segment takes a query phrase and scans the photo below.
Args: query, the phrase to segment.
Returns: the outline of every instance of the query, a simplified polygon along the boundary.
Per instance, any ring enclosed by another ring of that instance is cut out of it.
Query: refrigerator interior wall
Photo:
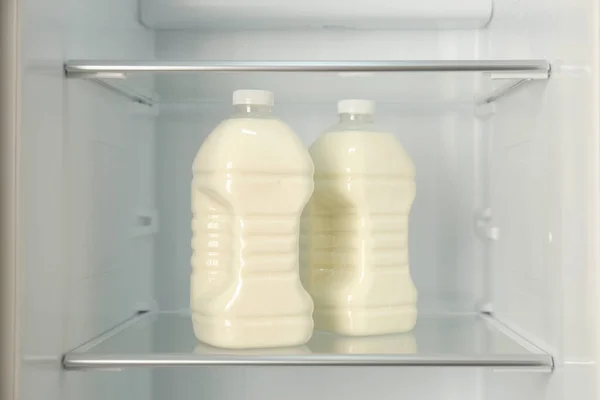
[[[220,30],[227,29],[235,30],[246,29],[295,29],[299,28],[326,29],[422,29],[426,28],[443,29],[476,29],[484,26],[490,21],[493,11],[493,0],[462,0],[458,2],[448,2],[443,0],[401,1],[389,2],[385,0],[375,0],[370,2],[339,0],[324,2],[316,0],[306,0],[302,2],[283,0],[275,2],[263,0],[226,0],[218,2],[202,0],[140,0],[140,19],[145,26],[157,29],[216,29]]]
[[[153,207],[154,195],[154,117],[131,107],[130,102],[92,83],[83,81],[64,81],[63,60],[70,57],[96,57],[153,58],[153,34],[137,24],[137,2],[133,0],[75,1],[22,0],[20,9],[23,98],[19,161],[20,237],[21,305],[20,334],[21,342],[20,399],[151,399],[149,371],[130,371],[119,374],[66,374],[61,369],[61,357],[64,352],[94,337],[131,315],[139,303],[152,302],[153,240],[152,236],[136,236],[135,213],[138,208]]]
[[[599,226],[598,219],[598,26],[599,2],[583,0],[525,1],[496,0],[494,22],[487,31],[482,31],[482,56],[491,58],[514,57],[543,57],[552,63],[552,77],[548,83],[497,102],[495,115],[484,124],[484,132],[491,140],[489,156],[491,209],[495,225],[499,228],[499,240],[491,247],[492,279],[491,297],[495,316],[555,354],[557,366],[553,374],[545,380],[535,376],[487,373],[486,390],[488,398],[541,399],[598,398],[597,361],[598,315],[597,282]],[[523,388],[509,395],[497,389],[511,386]]]
[[[230,368],[192,369],[178,368],[158,370],[153,371],[152,392],[155,400],[174,398],[181,400],[192,400],[200,398],[210,400],[275,400],[283,398],[294,400],[302,400],[308,398],[319,400],[337,399],[362,400],[371,398],[375,395],[380,400],[394,400],[400,397],[448,400],[466,399],[471,400],[482,399],[478,384],[481,380],[479,371],[467,369],[437,368],[381,367],[288,367],[284,368],[268,367],[252,367],[244,368],[228,367]]]
[[[159,32],[154,46],[154,33],[139,26],[137,1],[23,0],[23,45],[24,91],[21,170],[23,286],[22,352],[24,364],[20,382],[24,399],[134,399],[195,398],[204,393],[208,399],[279,398],[293,394],[298,398],[368,398],[377,389],[378,398],[391,399],[403,395],[419,398],[469,399],[496,398],[507,393],[502,383],[511,376],[473,369],[382,369],[378,368],[314,369],[239,368],[139,370],[116,373],[65,373],[60,370],[60,354],[111,327],[155,299],[162,309],[187,308],[189,288],[189,191],[191,159],[203,139],[229,112],[229,88],[219,79],[213,86],[223,103],[166,104],[158,118],[150,111],[89,82],[63,80],[62,62],[67,58],[114,59],[329,59],[439,59],[510,58],[554,55],[519,49],[517,39],[512,45],[523,54],[511,53],[511,43],[501,44],[492,32],[490,49],[478,52],[488,38],[473,31],[342,32],[212,33]],[[483,245],[473,232],[473,211],[486,204],[480,165],[483,132],[513,131],[508,124],[534,123],[526,115],[512,122],[512,96],[489,122],[475,120],[472,107],[461,103],[440,103],[437,96],[415,95],[425,101],[414,104],[404,95],[380,105],[379,121],[396,132],[418,164],[418,195],[411,221],[411,260],[423,313],[475,312],[477,302],[491,295],[507,321],[554,347],[560,322],[534,301],[525,317],[514,313],[522,303],[509,303],[513,282],[494,257],[494,291],[487,294]],[[277,103],[276,112],[294,127],[307,145],[336,118],[333,100],[324,96],[320,105],[314,103],[314,91],[304,98],[276,77],[270,87],[282,101]],[[158,207],[162,225],[157,236],[142,235],[136,219],[140,212],[150,212]],[[515,396],[530,393],[532,398],[544,399],[548,378],[537,376],[526,382],[516,382]],[[550,286],[534,286],[527,296],[562,293],[557,283],[566,273],[562,259]],[[576,93],[570,93],[569,104],[557,104],[540,114],[539,120],[561,114],[558,106],[576,107]],[[157,91],[166,99],[178,96],[178,86],[158,80]],[[559,127],[543,125],[555,134],[554,140],[538,151],[558,151],[559,140],[576,139],[557,134]],[[561,188],[554,188],[555,199],[567,188],[586,196],[584,183],[572,189],[559,170]],[[529,214],[508,212],[498,214],[499,222],[512,223],[514,215],[527,219]],[[564,222],[561,218],[556,241],[561,244],[560,257],[565,255]],[[539,105],[540,91],[521,94],[531,106]],[[442,92],[461,91],[465,86],[449,83]],[[592,159],[572,156],[568,168]],[[522,200],[529,204],[543,195],[537,192]],[[499,186],[499,199],[513,186]],[[572,152],[582,149],[581,143],[569,142]],[[577,294],[575,288],[567,294],[575,299],[591,293]],[[545,272],[550,263],[538,262],[536,266]],[[517,167],[508,174],[522,180]],[[555,93],[565,95],[568,82]],[[500,150],[511,145],[509,134]],[[520,243],[507,242],[507,252]],[[376,101],[380,87],[370,92]],[[568,210],[583,213],[583,207]],[[585,233],[584,226],[572,228]],[[545,140],[541,129],[538,141]]]

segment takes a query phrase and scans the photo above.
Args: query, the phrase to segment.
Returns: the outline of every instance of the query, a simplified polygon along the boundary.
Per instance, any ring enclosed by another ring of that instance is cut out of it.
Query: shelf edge
[[[89,354],[88,351],[108,339],[154,315],[173,312],[141,311],[111,329],[63,355],[62,362],[64,370],[120,370],[127,367],[144,367],[148,368],[165,367],[241,366],[284,366],[288,367],[301,366],[360,366],[421,367],[487,367],[507,369],[532,370],[539,372],[551,372],[554,367],[554,361],[551,355],[541,350],[490,316],[480,316],[493,325],[512,340],[533,353],[489,356],[469,355],[453,355],[455,354],[419,356],[396,354],[363,354],[359,355],[343,354],[278,355],[274,356],[240,355],[213,355],[202,357],[194,354],[176,353],[146,354]]]
[[[68,60],[64,67],[67,76],[75,78],[82,77],[88,77],[95,73],[101,74],[112,73],[117,74],[133,72],[211,72],[218,71],[241,72],[485,72],[489,73],[498,72],[525,73],[538,72],[548,77],[550,73],[550,64],[547,60],[537,59],[530,60],[382,60],[360,61],[190,61],[128,61],[106,60]]]
[[[167,354],[150,356],[132,354],[127,357],[112,355],[96,355],[92,358],[83,354],[67,353],[62,361],[65,369],[73,370],[88,369],[119,369],[125,367],[186,367],[209,366],[372,366],[443,367],[485,367],[508,368],[530,368],[548,372],[552,370],[553,364],[551,356],[544,354],[521,356],[512,356],[489,358],[442,356],[416,357],[394,355],[390,356],[372,355],[367,357],[343,355],[317,356],[313,355],[301,356],[212,356],[203,359],[193,355],[175,354]]]

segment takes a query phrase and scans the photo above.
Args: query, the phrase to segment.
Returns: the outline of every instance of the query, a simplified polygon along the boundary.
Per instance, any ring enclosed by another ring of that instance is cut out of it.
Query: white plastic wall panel
[[[283,368],[269,367],[222,367],[198,370],[182,368],[155,370],[153,377],[153,389],[154,399],[196,400],[200,398],[210,400],[277,400],[285,398],[291,400],[328,400],[335,399],[358,400],[368,400],[375,397],[380,400],[396,400],[400,398],[442,400],[479,400],[477,382],[479,371],[474,369],[383,367],[287,367]]]
[[[64,232],[66,187],[63,169],[64,116],[62,58],[64,52],[60,26],[62,8],[58,1],[32,1],[21,1],[20,17],[21,33],[21,58],[22,100],[19,165],[19,193],[20,203],[18,232],[20,288],[19,286],[20,305],[18,323],[20,346],[19,396],[26,400],[44,398],[51,400],[61,400],[64,395],[61,379],[61,358],[68,329],[65,323],[68,317],[68,302],[67,293],[70,273],[64,254],[66,236]]]
[[[499,229],[499,241],[492,246],[492,304],[497,317],[519,330],[533,341],[553,352],[558,364],[546,388],[505,376],[489,381],[489,398],[510,398],[514,392],[501,392],[503,387],[517,385],[524,388],[522,399],[595,399],[598,393],[598,287],[599,247],[598,192],[599,178],[598,25],[599,3],[591,0],[524,1],[498,0],[495,4],[494,21],[482,37],[482,56],[493,58],[544,57],[552,63],[552,77],[548,82],[497,103],[497,113],[490,119],[491,151],[491,212]]]
[[[137,1],[22,0],[20,12],[23,93],[19,188],[20,206],[19,246],[22,276],[20,321],[21,359],[20,400],[128,399],[143,400],[150,398],[150,375],[148,371],[125,372],[121,374],[91,374],[65,373],[61,368],[61,357],[63,353],[105,331],[133,313],[139,303],[152,303],[153,237],[131,235],[136,207],[153,205],[154,117],[131,107],[130,102],[101,87],[85,81],[64,81],[63,59],[82,57],[129,57],[149,58],[153,56],[153,36],[137,23]],[[144,338],[149,345],[152,338]]]
[[[551,79],[497,103],[497,114],[491,118],[492,151],[491,164],[492,214],[498,215],[499,241],[494,247],[494,306],[498,315],[527,331],[540,341],[557,350],[560,361],[589,362],[594,360],[596,305],[595,299],[598,237],[597,210],[598,162],[598,125],[597,62],[597,21],[590,16],[598,13],[598,3],[586,0],[549,2],[530,0],[516,7],[513,1],[497,1],[496,18],[490,29],[488,57],[547,57],[553,64]]]
[[[313,0],[296,1],[292,0],[140,0],[140,13],[142,22],[148,27],[162,29],[236,29],[292,29],[305,28],[328,29],[445,29],[456,28],[471,29],[485,26],[492,16],[492,0],[464,0],[458,1],[436,0],[424,0],[420,1],[404,0],[391,1],[387,0],[362,1],[358,0],[331,0],[327,1]]]

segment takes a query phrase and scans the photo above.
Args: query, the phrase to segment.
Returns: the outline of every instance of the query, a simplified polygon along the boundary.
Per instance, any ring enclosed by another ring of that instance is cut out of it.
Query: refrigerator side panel
[[[65,182],[63,178],[64,95],[62,65],[63,49],[62,14],[64,9],[62,0],[43,1],[21,0],[19,20],[20,24],[21,123],[18,167],[19,171],[19,225],[18,248],[20,281],[19,285],[20,359],[19,400],[37,399],[60,400],[64,399],[61,359],[66,328],[67,308],[66,289],[68,266],[64,257],[65,236],[64,231]]]
[[[552,63],[551,79],[546,83],[536,83],[530,88],[498,102],[495,115],[490,119],[491,151],[490,156],[491,208],[494,221],[499,230],[499,238],[492,246],[492,264],[493,310],[498,318],[553,354],[556,361],[556,368],[546,385],[537,385],[537,379],[512,379],[510,375],[489,373],[488,399],[512,397],[504,388],[519,387],[524,399],[595,399],[599,391],[593,375],[597,373],[598,269],[598,136],[598,2],[591,0],[559,0],[550,2],[542,0],[496,0],[494,21],[483,35],[482,58],[545,58]]]
[[[0,3],[0,399],[11,400],[17,397],[17,333],[16,329],[17,317],[17,265],[16,242],[17,176],[17,144],[19,118],[18,93],[18,0],[8,0]]]
[[[20,224],[22,231],[19,253],[23,260],[20,313],[21,325],[21,359],[20,400],[126,399],[144,400],[150,397],[150,371],[136,371],[117,374],[84,374],[61,370],[61,354],[102,333],[133,314],[138,307],[146,307],[152,303],[153,235],[139,235],[134,224],[136,212],[144,206],[151,208],[153,199],[153,114],[89,81],[65,79],[63,66],[65,58],[153,58],[153,35],[137,23],[137,1],[109,0],[22,0],[21,25],[22,44],[21,59],[23,107],[19,166]]]
[[[139,229],[138,216],[151,215],[154,208],[154,108],[134,103],[90,81],[64,79],[64,130],[63,155],[66,203],[64,215],[68,238],[64,256],[69,267],[65,277],[68,281],[66,297],[67,330],[64,334],[63,351],[77,346],[109,329],[142,308],[153,308],[154,236]],[[152,59],[154,55],[154,34],[138,24],[138,0],[64,0],[64,59]],[[151,398],[151,371],[142,369],[112,373],[86,374],[65,372],[65,399],[105,400],[147,400]],[[139,82],[130,77],[127,82],[151,90],[152,76]],[[136,344],[143,348],[152,347],[152,335],[147,335]]]

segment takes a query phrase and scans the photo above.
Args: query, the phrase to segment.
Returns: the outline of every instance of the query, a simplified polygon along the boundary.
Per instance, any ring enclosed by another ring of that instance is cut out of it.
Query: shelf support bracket
[[[483,106],[494,102],[500,98],[512,93],[520,89],[533,80],[529,78],[524,79],[520,79],[516,81],[511,81],[504,84],[495,89],[487,95],[476,100],[476,104],[479,106]]]
[[[520,72],[495,72],[490,74],[489,76],[492,81],[507,81],[500,85],[490,93],[486,95],[476,99],[476,106],[483,106],[494,102],[500,98],[517,91],[535,81],[548,80],[551,74],[550,65],[547,70],[540,71]]]
[[[91,72],[71,71],[65,64],[65,77],[72,79],[84,79],[95,83],[136,103],[152,107],[158,103],[158,99],[154,96],[143,94],[127,85],[127,74],[123,72],[109,72],[105,71]]]

